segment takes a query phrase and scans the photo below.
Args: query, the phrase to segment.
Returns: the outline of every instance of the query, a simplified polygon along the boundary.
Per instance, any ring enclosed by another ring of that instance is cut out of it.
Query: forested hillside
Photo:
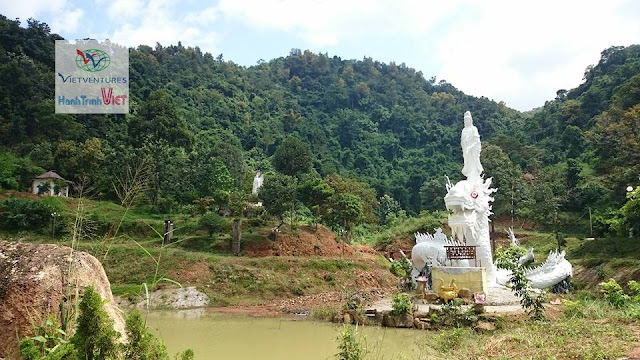
[[[483,161],[487,175],[493,177],[499,189],[494,210],[499,215],[514,214],[548,226],[556,220],[555,211],[580,215],[590,206],[600,218],[599,232],[622,231],[626,186],[640,183],[640,46],[614,47],[604,50],[599,64],[587,68],[584,83],[574,90],[558,90],[557,98],[526,114],[490,100],[468,96],[444,80],[439,81],[402,64],[385,64],[369,58],[350,60],[294,49],[286,56],[246,68],[194,48],[178,46],[141,46],[130,50],[131,108],[130,115],[54,115],[54,40],[62,38],[51,33],[47,25],[30,19],[25,29],[17,22],[0,16],[0,166],[0,187],[11,190],[26,190],[33,176],[52,168],[68,179],[91,184],[97,198],[114,199],[112,179],[144,158],[153,173],[147,201],[164,209],[184,205],[220,192],[248,192],[255,170],[274,172],[273,155],[286,138],[299,138],[311,151],[312,168],[303,170],[334,185],[351,177],[369,185],[375,192],[371,200],[362,199],[373,213],[377,213],[378,199],[387,194],[410,214],[443,208],[445,174],[453,181],[459,180],[462,158],[459,141],[463,112],[470,110],[484,142]],[[396,203],[386,198],[383,207]]]

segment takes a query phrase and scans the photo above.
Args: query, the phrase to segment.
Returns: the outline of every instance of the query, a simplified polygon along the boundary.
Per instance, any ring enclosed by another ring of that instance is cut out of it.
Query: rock
[[[420,319],[416,317],[415,319],[414,317],[414,322],[413,324],[415,328],[421,329],[422,321],[421,323]]]
[[[484,313],[485,309],[483,304],[475,304],[474,306],[473,304],[473,309],[474,313],[479,314],[480,314]]]
[[[208,306],[209,302],[209,299],[207,295],[201,292],[194,287],[173,288],[163,287],[150,293],[149,296],[149,307],[152,309],[190,309]],[[118,300],[120,306],[128,307],[131,306],[141,309],[146,309],[148,301],[137,298],[132,299],[133,302],[121,298]]]
[[[426,311],[415,311],[414,313],[414,317],[417,318],[428,318],[429,316],[429,312],[428,310]]]
[[[439,296],[437,293],[425,293],[424,295],[424,299],[429,303],[434,303],[438,301],[440,297]]]
[[[479,321],[474,328],[475,330],[480,331],[485,331],[490,332],[495,330],[496,328],[495,324],[490,322],[484,321]]]
[[[472,300],[473,294],[470,289],[466,288],[463,288],[458,291],[458,295],[460,298],[470,300],[471,298]]]
[[[561,305],[562,303],[562,298],[558,297],[556,297],[554,298],[550,301],[551,306],[552,305]]]
[[[92,286],[105,302],[104,306],[105,310],[114,323],[114,328],[125,338],[124,321],[121,311],[117,308],[112,295],[109,281],[101,264],[96,258],[84,252],[74,251],[69,247],[52,245],[40,245],[0,241],[0,357],[8,356],[17,350],[16,336],[23,337],[32,335],[32,319],[42,319],[50,313],[60,320],[61,304],[69,294],[69,302],[75,301],[75,284],[81,294],[86,286]]]
[[[349,310],[347,313],[350,317],[352,321],[352,323],[360,325],[365,325],[366,323],[366,316],[361,316],[357,311],[353,310]]]
[[[382,325],[386,327],[395,327],[395,322],[394,318],[389,312],[383,314],[383,318]]]
[[[399,315],[392,315],[390,312],[384,315],[383,321],[383,325],[389,327],[406,328],[410,328],[414,326],[414,320],[413,316],[409,314]]]
[[[396,324],[396,327],[407,328],[412,328],[414,323],[414,318],[412,315],[408,314],[404,314],[404,315],[397,316],[395,320]]]

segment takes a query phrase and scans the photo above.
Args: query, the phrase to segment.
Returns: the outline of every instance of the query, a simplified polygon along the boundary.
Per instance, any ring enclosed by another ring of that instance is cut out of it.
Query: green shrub
[[[414,288],[415,283],[411,275],[412,265],[408,258],[402,258],[392,262],[390,268],[390,272],[401,279],[399,287],[402,291],[408,291]]]
[[[402,315],[410,313],[412,305],[411,299],[408,294],[401,293],[397,293],[393,295],[392,302],[392,315]]]
[[[136,310],[127,317],[126,324],[126,330],[128,342],[124,344],[117,344],[118,333],[113,329],[113,323],[104,310],[102,298],[91,287],[86,287],[82,301],[78,304],[80,313],[76,325],[76,332],[71,341],[67,341],[67,336],[54,316],[49,315],[44,323],[34,329],[34,336],[20,341],[20,355],[22,360],[97,360],[116,359],[139,360],[169,360],[164,343],[149,332],[140,312]],[[194,356],[193,351],[189,349],[174,356],[175,360],[193,360]]]
[[[563,300],[564,308],[563,312],[566,317],[571,318],[585,318],[585,307],[583,302],[579,301],[573,301],[565,299]]]
[[[630,280],[627,285],[630,290],[630,295],[634,303],[640,304],[640,283],[636,282],[635,280]]]
[[[147,328],[140,312],[141,311],[135,310],[126,318],[126,331],[128,339],[128,343],[124,345],[124,355],[127,360],[160,360],[168,358],[166,348],[163,343],[147,330]]]
[[[600,283],[601,290],[606,300],[612,305],[619,308],[625,306],[629,302],[630,298],[629,296],[625,294],[621,286],[617,283],[615,279],[611,278],[609,281]]]
[[[411,275],[412,264],[408,259],[403,257],[403,258],[396,260],[391,263],[390,269],[391,273],[398,277],[402,279],[408,279]]]
[[[83,298],[79,305],[80,314],[77,320],[77,325],[76,332],[72,339],[72,342],[78,352],[79,358],[91,360],[94,359],[99,360],[111,358],[117,356],[117,339],[119,335],[113,328],[113,323],[107,314],[103,307],[103,301],[99,295],[91,286],[85,288]]]
[[[194,358],[194,354],[193,350],[189,349],[175,355],[174,359],[177,360],[193,360]]]
[[[179,210],[179,204],[174,200],[170,198],[159,197],[157,201],[156,205],[154,208],[154,212],[158,214],[171,214]]]
[[[461,303],[453,301],[437,309],[431,309],[429,312],[431,324],[437,327],[457,327],[455,328],[464,327],[473,327],[479,320],[478,316],[472,308],[464,309],[461,307]]]
[[[34,336],[25,339],[21,341],[19,346],[21,358],[25,360],[34,360],[45,359],[49,360],[58,359],[62,360],[67,359],[71,360],[76,358],[75,348],[70,344],[66,338],[66,333],[60,328],[60,324],[54,316],[49,315],[42,324],[35,329]]]
[[[361,343],[358,338],[357,328],[347,325],[345,325],[343,329],[340,333],[338,337],[338,347],[339,351],[336,355],[336,359],[343,360],[359,360],[363,359],[364,355],[363,347]]]
[[[29,200],[13,198],[9,198],[0,202],[0,227],[9,230],[30,230],[44,232],[51,230],[51,225],[52,213],[56,212],[60,213],[60,210],[44,202],[33,200]],[[57,218],[57,226],[63,228],[63,221]]]
[[[206,212],[199,220],[200,228],[206,230],[211,237],[215,233],[223,232],[228,229],[229,225],[228,221],[227,221],[222,217],[216,213],[212,212]]]
[[[441,332],[436,338],[436,342],[434,347],[438,350],[442,352],[447,353],[459,347],[462,342],[463,338],[467,335],[467,331],[461,327]]]
[[[519,264],[518,259],[526,252],[523,248],[512,246],[505,248],[499,248],[496,252],[496,267],[506,269],[512,272],[510,279],[511,287],[512,292],[519,298],[522,306],[527,312],[531,319],[536,320],[544,320],[545,316],[543,302],[545,293],[542,291],[535,296],[529,287],[529,281],[525,274],[525,268]]]
[[[634,303],[626,309],[625,310],[623,314],[625,318],[632,320],[640,320],[640,304],[638,304]]]

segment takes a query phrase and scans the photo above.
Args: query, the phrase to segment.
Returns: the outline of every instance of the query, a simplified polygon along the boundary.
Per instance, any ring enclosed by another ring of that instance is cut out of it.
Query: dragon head
[[[480,179],[476,181],[463,180],[453,185],[447,184],[447,194],[444,199],[446,206],[450,213],[448,223],[452,230],[452,237],[461,241],[473,240],[477,239],[477,233],[482,225],[491,214],[491,202],[495,199],[490,195],[497,190],[489,187],[493,179],[489,178],[485,180]]]

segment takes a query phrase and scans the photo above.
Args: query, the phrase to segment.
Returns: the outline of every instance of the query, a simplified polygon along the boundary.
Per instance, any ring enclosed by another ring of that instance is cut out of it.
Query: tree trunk
[[[241,219],[237,218],[233,220],[232,246],[232,251],[233,255],[238,256],[240,252],[241,232]]]
[[[294,223],[295,211],[294,213],[295,204],[292,204],[291,209],[291,226],[293,229]]]

